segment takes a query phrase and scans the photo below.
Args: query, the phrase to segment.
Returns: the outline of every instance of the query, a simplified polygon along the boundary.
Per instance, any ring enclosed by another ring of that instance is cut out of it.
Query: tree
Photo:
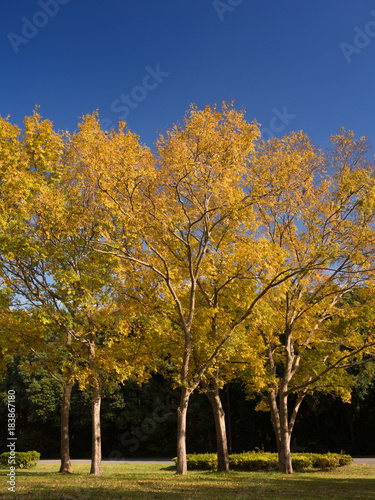
[[[18,299],[14,305],[18,310],[12,312],[12,317],[18,320],[20,326],[17,330],[20,338],[52,376],[62,384],[63,389],[61,439],[61,472],[71,472],[68,429],[70,396],[74,381],[78,380],[83,387],[89,382],[93,387],[92,411],[93,419],[93,452],[91,473],[101,474],[100,417],[100,389],[103,382],[101,373],[113,380],[127,377],[126,361],[121,359],[121,365],[112,360],[113,373],[107,374],[108,370],[103,371],[103,361],[110,363],[110,352],[122,350],[107,343],[116,329],[117,341],[121,343],[126,334],[111,312],[116,306],[111,299],[111,285],[114,274],[113,262],[93,252],[88,244],[89,240],[96,237],[97,222],[86,210],[86,192],[81,193],[71,181],[71,152],[62,136],[55,133],[50,122],[41,119],[36,110],[32,117],[26,118],[23,139],[18,145],[18,156],[25,155],[23,175],[29,188],[19,203],[19,193],[8,188],[6,230],[1,237],[1,254],[0,259],[2,280]],[[9,159],[9,165],[16,163],[17,155],[12,151],[14,157]],[[13,182],[11,177],[4,177],[9,185]],[[10,168],[6,175],[12,176],[14,172]]]
[[[248,167],[255,151],[254,142],[259,135],[257,124],[247,124],[242,113],[234,110],[233,105],[224,103],[221,111],[208,106],[200,112],[193,106],[185,117],[184,126],[176,126],[157,142],[158,154],[155,159],[148,148],[140,145],[137,137],[124,129],[124,124],[107,135],[101,132],[95,115],[86,117],[80,128],[86,149],[84,166],[82,170],[82,182],[95,192],[97,210],[101,210],[99,218],[102,222],[101,236],[94,247],[99,253],[114,256],[128,269],[130,264],[136,273],[143,269],[152,275],[155,300],[174,323],[174,341],[179,353],[174,359],[179,369],[178,383],[181,388],[181,398],[178,413],[177,474],[186,474],[186,415],[190,395],[202,381],[206,373],[212,377],[216,370],[214,364],[234,334],[241,330],[246,319],[252,315],[258,301],[274,288],[301,271],[294,263],[288,266],[274,265],[274,261],[285,264],[287,260],[279,245],[262,238],[264,231],[260,218],[254,209],[255,201],[268,204],[270,196],[275,196],[274,187],[269,193],[264,186],[265,176]],[[237,296],[231,301],[231,291],[241,289],[245,280],[252,284],[252,294]],[[223,294],[220,304],[215,304],[214,296]],[[215,315],[220,321],[212,328]],[[203,306],[198,319],[197,310]],[[194,355],[198,363],[194,367]],[[205,325],[200,326],[202,317]]]
[[[33,307],[35,300],[41,299],[41,304],[46,305],[40,294],[40,276],[43,284],[48,283],[48,276],[45,271],[38,275],[38,264],[36,255],[41,248],[31,234],[34,211],[33,202],[40,195],[47,183],[55,184],[58,180],[63,141],[61,135],[54,133],[50,121],[41,121],[36,109],[33,116],[25,118],[25,129],[20,140],[21,131],[17,126],[10,124],[8,120],[0,119],[1,143],[0,153],[1,157],[1,230],[1,275],[4,289],[12,291],[14,298],[11,309],[7,310],[5,331],[8,344],[17,343],[17,347],[23,342],[34,349],[40,347],[40,329],[35,330],[35,322],[30,321],[30,316],[24,309],[26,305],[22,303],[21,296],[25,299],[28,306]],[[68,425],[69,399],[72,384],[71,371],[67,379],[58,379],[62,384],[64,395],[62,409],[61,443],[62,471],[71,472],[67,429]],[[25,325],[29,325],[37,335],[22,338]],[[40,324],[42,331],[46,331],[43,314],[35,314],[34,320],[41,320]],[[70,342],[67,337],[65,344],[67,347]],[[36,279],[29,280],[30,274]],[[17,307],[21,308],[19,312],[15,311]]]
[[[300,405],[306,394],[313,391],[333,390],[345,399],[350,398],[351,379],[346,371],[349,367],[368,362],[374,356],[375,337],[373,308],[374,236],[374,167],[366,160],[367,144],[364,138],[355,141],[354,134],[341,131],[331,138],[333,146],[326,159],[314,153],[306,137],[301,134],[292,134],[282,139],[273,139],[259,148],[257,159],[259,169],[269,173],[270,183],[277,194],[267,206],[258,206],[259,215],[262,219],[266,238],[274,242],[285,257],[283,265],[299,267],[302,271],[269,292],[266,299],[258,309],[256,320],[249,327],[248,343],[252,345],[257,342],[263,344],[263,370],[257,374],[251,365],[245,372],[249,390],[263,394],[263,403],[270,411],[278,448],[280,472],[291,473],[290,439]],[[334,170],[329,174],[323,170],[323,164]],[[292,395],[293,401],[290,414],[290,400]]]

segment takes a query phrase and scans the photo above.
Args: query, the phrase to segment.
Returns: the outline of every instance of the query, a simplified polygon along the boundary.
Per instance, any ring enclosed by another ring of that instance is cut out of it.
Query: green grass
[[[7,493],[6,470],[0,471],[0,499],[47,500],[70,500],[159,499],[219,499],[271,499],[275,500],[304,499],[375,499],[375,465],[352,465],[329,471],[316,471],[296,473],[290,477],[274,472],[232,472],[228,474],[215,472],[189,471],[187,476],[175,476],[175,466],[154,465],[104,464],[102,477],[94,477],[89,474],[90,465],[74,465],[74,475],[61,475],[56,472],[58,465],[40,465],[30,470],[18,470],[16,474],[16,493]]]

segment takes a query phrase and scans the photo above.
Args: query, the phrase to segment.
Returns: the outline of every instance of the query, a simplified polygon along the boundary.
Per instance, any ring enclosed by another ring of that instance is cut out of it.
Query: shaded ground
[[[107,463],[103,463],[103,476],[96,477],[89,474],[90,467],[85,464],[74,464],[74,475],[61,475],[56,472],[56,465],[39,464],[36,468],[17,472],[16,477],[16,493],[0,494],[0,500],[128,500],[139,499],[162,500],[176,499],[185,500],[203,498],[207,500],[256,499],[284,500],[288,499],[320,499],[338,500],[358,498],[371,500],[375,498],[375,465],[353,465],[330,471],[311,471],[288,476],[275,472],[256,472],[252,473],[235,471],[228,474],[213,472],[192,471],[183,477],[175,475],[175,466],[153,464],[143,465],[139,463],[124,465]],[[1,490],[5,492],[6,471],[1,471],[0,476]]]
[[[314,470],[289,476],[275,472],[245,472],[233,471],[227,474],[215,472],[192,471],[186,476],[175,476],[175,467],[169,465],[147,464],[112,464],[103,462],[103,476],[96,477],[89,474],[89,464],[74,464],[74,475],[62,475],[56,472],[56,465],[38,464],[37,468],[16,472],[16,493],[6,494],[6,471],[0,471],[1,500],[127,500],[140,499],[161,500],[178,499],[182,500],[197,499],[213,500],[240,499],[267,499],[278,500],[321,499],[338,500],[359,498],[371,500],[375,498],[375,465],[352,465],[329,471]]]

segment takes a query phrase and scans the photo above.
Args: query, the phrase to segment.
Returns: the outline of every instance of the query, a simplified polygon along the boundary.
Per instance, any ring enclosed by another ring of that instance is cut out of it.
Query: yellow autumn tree
[[[354,134],[343,130],[331,138],[332,146],[325,156],[313,146],[303,133],[293,133],[281,139],[273,139],[259,146],[252,167],[269,179],[268,188],[273,194],[265,204],[261,202],[256,208],[263,230],[263,238],[273,246],[272,260],[264,253],[264,269],[258,278],[266,285],[274,274],[276,266],[279,270],[294,268],[301,270],[270,292],[258,306],[253,322],[249,324],[247,342],[250,346],[257,342],[263,346],[263,371],[256,373],[251,362],[243,372],[248,388],[263,395],[263,408],[270,409],[279,455],[279,470],[291,474],[290,439],[300,405],[308,391],[331,389],[346,399],[350,394],[350,379],[345,371],[348,367],[366,362],[374,356],[375,337],[373,307],[375,193],[374,166],[367,156],[368,146],[365,138],[355,139]],[[291,408],[290,395],[295,396]]]
[[[118,357],[127,342],[129,322],[116,313],[117,305],[113,297],[115,262],[93,251],[89,243],[98,236],[96,215],[87,210],[91,194],[77,183],[73,174],[76,164],[70,135],[57,134],[48,120],[42,120],[36,110],[33,115],[25,118],[25,129],[17,144],[16,153],[9,148],[6,159],[9,166],[5,176],[6,215],[1,236],[0,270],[2,281],[18,299],[10,313],[17,333],[25,349],[30,350],[51,375],[62,384],[63,392],[61,420],[61,472],[72,472],[69,454],[69,417],[70,395],[74,382],[78,381],[83,389],[92,388],[93,450],[91,473],[101,474],[100,409],[102,384],[123,380],[130,374],[126,356]],[[16,141],[10,136],[6,142]],[[132,317],[129,309],[127,318]],[[25,194],[20,196],[21,188]]]
[[[186,474],[186,414],[190,395],[201,382],[206,383],[214,376],[218,358],[234,335],[243,330],[242,325],[252,314],[257,304],[267,293],[301,271],[301,267],[288,260],[287,250],[266,237],[259,207],[274,203],[279,191],[256,164],[255,141],[259,135],[258,125],[247,123],[242,112],[235,111],[233,105],[224,103],[221,110],[207,106],[203,111],[192,106],[181,126],[176,126],[157,142],[157,155],[153,156],[148,148],[139,144],[137,137],[120,125],[119,130],[106,134],[101,132],[95,115],[86,117],[81,126],[82,138],[94,134],[103,138],[82,169],[82,183],[88,183],[94,189],[102,226],[101,235],[94,246],[98,252],[118,258],[127,270],[132,264],[134,271],[146,268],[153,277],[155,303],[160,303],[159,311],[167,310],[177,327],[172,331],[176,337],[175,346],[180,346],[173,360],[179,368],[178,382],[181,388],[181,399],[178,411],[177,474]],[[245,281],[253,285],[245,287],[246,294],[239,295]]]

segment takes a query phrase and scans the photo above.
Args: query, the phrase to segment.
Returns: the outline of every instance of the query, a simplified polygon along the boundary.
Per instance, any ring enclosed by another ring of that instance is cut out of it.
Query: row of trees
[[[102,456],[109,459],[152,457],[174,457],[176,450],[176,411],[179,398],[179,388],[173,389],[169,378],[158,373],[142,384],[130,379],[112,389],[104,388],[101,409]],[[358,382],[353,389],[351,403],[345,403],[334,394],[314,394],[306,396],[299,410],[292,436],[291,451],[338,452],[342,450],[355,456],[369,456],[374,453],[375,408],[374,403],[375,393],[374,362],[355,369]],[[0,399],[6,402],[8,388],[14,388],[17,398],[17,450],[38,450],[45,459],[59,457],[61,385],[52,379],[44,369],[38,370],[33,359],[34,373],[27,373],[19,365],[18,356],[8,363],[7,374],[0,382]],[[277,450],[269,413],[254,410],[260,401],[260,396],[248,397],[245,389],[239,381],[227,382],[220,392],[226,419],[229,453],[240,453],[246,450],[263,449],[273,452]],[[204,393],[197,389],[190,398],[187,420],[187,453],[216,453],[216,436],[211,404]],[[70,413],[70,450],[72,458],[91,458],[91,389],[80,391],[76,385],[72,389]],[[5,449],[7,435],[5,427],[0,433],[0,445]],[[6,421],[7,408],[5,404],[0,406],[0,421]]]
[[[61,471],[71,471],[68,426],[71,389],[76,380],[81,388],[92,387],[92,422],[93,430],[92,473],[101,473],[100,407],[102,388],[131,377],[141,382],[154,371],[167,371],[181,391],[177,416],[177,474],[186,474],[186,418],[190,395],[198,388],[205,392],[212,406],[216,425],[219,468],[228,471],[228,455],[224,413],[218,392],[223,383],[240,377],[249,392],[263,395],[259,409],[270,410],[279,455],[280,471],[291,473],[290,439],[298,411],[305,395],[314,391],[334,391],[348,401],[354,380],[349,369],[373,359],[375,351],[374,316],[374,165],[368,158],[368,142],[343,129],[331,139],[330,149],[323,154],[302,132],[261,142],[258,124],[245,122],[244,114],[225,102],[222,107],[190,108],[182,125],[177,125],[160,137],[153,152],[121,123],[116,131],[102,132],[96,113],[83,117],[75,134],[54,131],[52,124],[37,113],[24,119],[24,131],[2,118],[0,122],[1,212],[0,260],[2,287],[0,348],[4,353],[16,350],[24,355],[31,353],[62,386]]]

